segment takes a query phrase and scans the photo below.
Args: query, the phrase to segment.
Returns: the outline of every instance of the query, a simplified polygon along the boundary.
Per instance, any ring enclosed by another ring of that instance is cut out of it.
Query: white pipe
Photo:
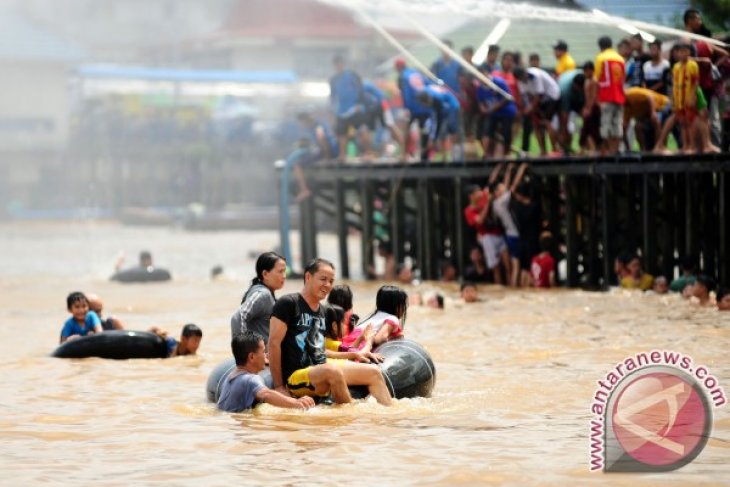
[[[439,85],[443,85],[445,83],[439,78],[424,64],[419,60],[395,38],[389,33],[369,15],[356,5],[347,3],[343,1],[342,4],[351,8],[359,15],[379,33],[392,45],[414,65],[419,68],[422,72]]]
[[[510,93],[502,89],[491,80],[485,76],[469,62],[462,59],[460,55],[439,39],[418,22],[414,19],[401,12],[398,13],[402,18],[410,23],[427,39],[449,55],[468,71],[488,87],[497,92],[505,98],[509,100],[515,100]],[[393,5],[393,10],[398,11],[397,6]]]

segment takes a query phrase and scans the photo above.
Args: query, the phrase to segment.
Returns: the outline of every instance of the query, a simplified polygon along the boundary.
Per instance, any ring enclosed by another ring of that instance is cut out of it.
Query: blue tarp
[[[89,78],[122,79],[129,79],[155,81],[188,82],[226,82],[249,83],[293,83],[298,81],[297,75],[292,71],[250,71],[216,70],[169,69],[159,68],[137,67],[106,65],[84,65],[77,68],[77,74],[82,77]]]

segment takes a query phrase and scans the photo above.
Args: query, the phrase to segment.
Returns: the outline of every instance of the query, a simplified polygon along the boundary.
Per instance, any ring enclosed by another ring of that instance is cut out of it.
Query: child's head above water
[[[89,304],[85,295],[80,292],[72,292],[67,297],[67,309],[78,322],[83,322],[89,309]]]
[[[188,354],[194,355],[199,347],[203,334],[201,329],[196,325],[191,323],[185,325],[182,330],[181,335],[180,344],[184,350],[186,350]]]
[[[348,285],[338,285],[333,287],[327,299],[328,303],[333,305],[337,305],[346,311],[352,310],[353,306],[352,299],[353,301],[353,293]]]
[[[409,301],[407,293],[401,288],[394,286],[387,285],[381,287],[378,291],[376,297],[376,309],[393,315],[399,318],[404,324],[405,320]]]
[[[343,336],[343,323],[345,314],[345,310],[340,306],[335,304],[331,304],[325,308],[325,336],[333,340],[340,340]]]

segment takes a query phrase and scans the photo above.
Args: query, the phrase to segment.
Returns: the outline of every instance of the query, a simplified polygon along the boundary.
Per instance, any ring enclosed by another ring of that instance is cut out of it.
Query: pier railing
[[[529,172],[542,210],[542,220],[561,245],[567,261],[567,286],[602,288],[611,283],[613,260],[621,252],[638,252],[643,258],[645,270],[655,275],[673,276],[679,258],[688,254],[700,255],[701,270],[726,284],[730,275],[727,246],[728,210],[726,175],[730,170],[730,154],[690,156],[625,155],[615,158],[532,159]],[[304,170],[314,195],[300,203],[301,257],[303,263],[317,255],[316,235],[321,230],[335,231],[339,239],[339,268],[344,278],[351,276],[346,237],[353,229],[361,234],[362,274],[366,276],[373,263],[378,241],[388,240],[396,261],[401,263],[407,254],[417,262],[424,279],[437,279],[439,260],[451,259],[462,275],[474,235],[464,222],[463,211],[468,202],[464,189],[471,184],[485,185],[495,162],[433,163],[338,163],[328,162]],[[280,171],[280,205],[288,206],[288,170]],[[282,244],[288,241],[288,226],[282,226]]]

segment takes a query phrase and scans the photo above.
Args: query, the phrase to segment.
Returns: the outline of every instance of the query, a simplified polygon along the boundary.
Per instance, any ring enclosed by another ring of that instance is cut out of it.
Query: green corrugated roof
[[[502,51],[520,51],[527,62],[527,55],[534,52],[540,55],[542,68],[550,68],[556,66],[552,47],[559,38],[568,44],[570,53],[578,65],[588,60],[594,60],[599,51],[597,41],[600,36],[608,35],[614,39],[614,45],[629,34],[615,27],[573,22],[546,21],[528,19],[524,20],[512,20],[507,31],[498,43]],[[457,53],[463,47],[469,45],[477,49],[499,21],[498,17],[472,22],[442,37],[452,40]],[[440,50],[428,41],[418,44],[412,48],[413,53],[428,66],[440,56]]]

